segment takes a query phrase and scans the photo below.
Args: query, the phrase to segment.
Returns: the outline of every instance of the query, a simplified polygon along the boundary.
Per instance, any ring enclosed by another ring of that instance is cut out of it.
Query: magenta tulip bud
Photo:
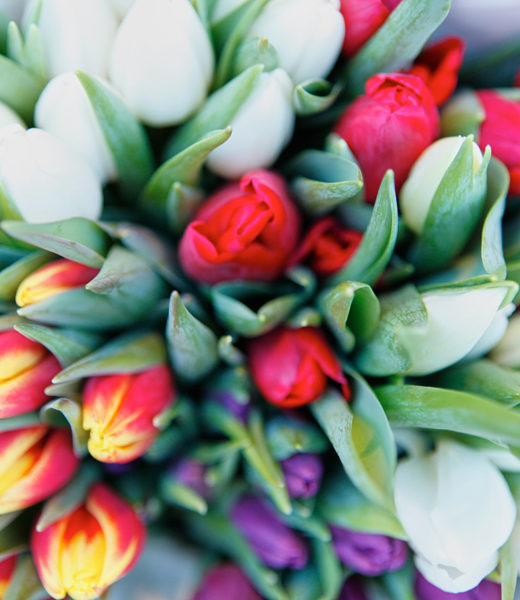
[[[319,489],[323,473],[323,466],[321,460],[317,455],[308,453],[296,454],[282,461],[281,464],[290,497],[295,498],[309,498],[315,496]]]
[[[358,532],[338,527],[330,526],[335,550],[338,557],[343,564],[364,575],[375,576],[388,572],[397,570],[405,564],[408,556],[408,546],[404,541],[378,534]]]
[[[260,596],[254,589],[244,574],[236,565],[230,564],[224,564],[212,568],[205,576],[195,595],[191,600],[261,600]]]
[[[459,593],[454,593],[446,592],[438,588],[425,579],[418,571],[415,583],[415,589],[417,600],[500,600],[501,596],[501,586],[498,584],[485,579],[480,582],[476,587],[467,591]]]
[[[250,545],[259,558],[268,566],[277,569],[289,568],[294,569],[302,569],[306,565],[308,557],[307,547],[298,535],[282,522],[274,510],[259,498],[249,495],[243,495],[234,505],[231,511],[231,519]]]

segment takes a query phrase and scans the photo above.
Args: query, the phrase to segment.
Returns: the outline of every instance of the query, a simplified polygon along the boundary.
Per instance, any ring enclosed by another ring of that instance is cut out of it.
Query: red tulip
[[[439,116],[432,93],[418,76],[402,74],[379,74],[370,78],[365,85],[366,94],[358,98],[346,109],[335,128],[335,132],[346,140],[359,163],[364,177],[365,189],[365,197],[368,202],[374,202],[383,176],[388,169],[394,170],[397,191],[404,182],[413,164],[421,153],[437,138],[439,126]]]
[[[361,232],[343,227],[334,217],[325,217],[315,222],[308,231],[299,246],[291,263],[295,264],[307,260],[313,270],[319,275],[324,277],[336,273],[352,258],[360,244],[363,236]]]
[[[463,39],[454,36],[446,38],[433,44],[422,51],[415,61],[409,73],[419,76],[425,83],[432,93],[437,105],[443,104],[453,93],[457,85],[458,77],[458,73],[462,65],[465,47],[465,43]]]
[[[38,269],[22,281],[17,290],[16,295],[16,303],[20,306],[27,306],[51,297],[61,292],[78,287],[83,287],[96,276],[99,270],[67,259],[61,259],[50,263]]]
[[[341,5],[340,9],[345,21],[345,35],[343,47],[343,53],[347,56],[352,56],[372,37],[385,21],[401,0],[341,0]]]
[[[52,379],[61,369],[59,362],[44,346],[27,338],[14,330],[0,332],[0,418],[11,417],[35,410],[41,406],[47,399],[44,391],[47,386],[51,384]]]
[[[120,374],[92,377],[88,379],[83,394],[83,427],[90,432],[88,448],[92,456],[103,462],[125,463],[140,457],[154,442],[159,432],[158,427],[154,424],[155,418],[172,404],[175,398],[172,375],[166,365],[159,365],[134,374]]]
[[[282,178],[271,172],[259,170],[245,175],[240,182],[228,185],[207,200],[184,232],[179,248],[179,258],[184,271],[196,281],[212,284],[224,281],[243,279],[271,281],[282,274],[298,240],[300,227],[300,217]]]
[[[70,432],[64,429],[54,430],[42,425],[0,433],[0,515],[31,506],[50,496],[70,480],[78,466],[78,460],[74,454]]]
[[[503,162],[509,170],[511,180],[509,189],[511,194],[520,195],[520,102],[509,99],[492,90],[481,90],[476,93],[485,113],[485,118],[480,126],[480,130],[477,136],[480,148],[485,149],[486,145],[490,145],[494,156]]]
[[[41,531],[34,529],[31,538],[31,549],[37,570],[44,587],[51,596],[58,600],[65,598],[67,594],[74,600],[91,600],[100,596],[108,586],[123,576],[133,567],[141,552],[145,537],[144,526],[133,509],[105,485],[98,483],[92,487],[86,499],[82,505]]]
[[[272,403],[283,408],[297,407],[312,402],[320,397],[330,379],[341,384],[345,398],[349,398],[349,389],[347,381],[336,358],[329,347],[323,335],[317,328],[309,327],[294,329],[281,327],[265,335],[252,340],[250,344],[249,361],[251,373],[255,383],[265,398]]]

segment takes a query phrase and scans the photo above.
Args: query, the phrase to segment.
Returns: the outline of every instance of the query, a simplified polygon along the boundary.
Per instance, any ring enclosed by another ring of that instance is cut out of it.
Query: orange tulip
[[[133,509],[105,485],[98,483],[93,486],[83,504],[72,512],[52,524],[40,532],[34,528],[31,539],[31,549],[37,570],[43,585],[49,594],[56,600],[63,599],[68,595],[74,600],[91,600],[100,596],[107,587],[127,573],[135,563],[139,556],[143,546],[145,535],[144,526]]]
[[[64,429],[55,430],[43,425],[36,426],[0,433],[0,515],[30,506],[37,503],[51,495],[64,485],[72,477],[78,466],[78,460],[73,451],[71,435],[69,431]]]
[[[167,365],[159,365],[135,374],[122,374],[92,377],[88,380],[83,393],[83,427],[90,432],[88,448],[91,455],[102,462],[123,463],[139,458],[152,444],[160,431],[154,423],[156,417],[173,403],[175,396],[172,377]]]
[[[22,281],[17,290],[16,295],[16,303],[20,306],[25,306],[33,304],[51,297],[61,292],[78,287],[83,287],[96,276],[99,270],[67,259],[59,259],[48,264],[38,269]]]
[[[0,418],[11,417],[38,409],[46,400],[44,389],[50,384],[52,379],[61,369],[59,362],[44,346],[27,338],[13,330],[0,332]]]

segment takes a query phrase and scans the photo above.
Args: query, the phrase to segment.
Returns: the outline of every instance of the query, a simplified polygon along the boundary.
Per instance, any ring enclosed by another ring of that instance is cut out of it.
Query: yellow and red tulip
[[[52,429],[43,425],[38,425],[21,429],[0,433],[0,514],[8,513],[37,503],[51,495],[64,485],[74,474],[78,466],[78,460],[73,451],[71,433],[64,429]]]
[[[40,532],[34,529],[31,540],[31,548],[36,567],[43,585],[49,594],[55,599],[63,599],[68,595],[74,600],[90,600],[98,597],[110,585],[128,572],[139,557],[145,538],[145,529],[140,519],[132,508],[105,485],[98,483],[92,487],[84,503],[72,512],[52,524]]]
[[[16,564],[16,556],[12,556],[0,561],[0,600],[3,600],[6,591],[10,583]]]
[[[84,286],[96,276],[99,270],[67,259],[59,259],[48,264],[38,269],[22,281],[17,290],[16,295],[16,303],[22,307],[36,303],[68,290]]]
[[[160,431],[154,423],[156,417],[173,403],[175,396],[172,377],[167,365],[159,365],[134,374],[121,374],[91,377],[87,382],[83,394],[83,427],[90,432],[88,448],[91,455],[102,462],[123,463],[131,461],[142,455],[151,446]]]
[[[61,369],[59,362],[44,346],[27,338],[12,329],[0,333],[0,418],[10,417],[29,412],[38,408],[46,401],[44,390],[50,384],[52,379]]]

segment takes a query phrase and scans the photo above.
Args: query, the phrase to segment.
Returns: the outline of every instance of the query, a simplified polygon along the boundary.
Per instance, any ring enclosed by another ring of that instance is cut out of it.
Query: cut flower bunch
[[[497,11],[508,12],[509,0],[469,7],[467,0],[0,0],[0,600],[464,600],[513,600],[520,571],[520,97],[520,22],[513,40],[485,45],[481,33]]]

